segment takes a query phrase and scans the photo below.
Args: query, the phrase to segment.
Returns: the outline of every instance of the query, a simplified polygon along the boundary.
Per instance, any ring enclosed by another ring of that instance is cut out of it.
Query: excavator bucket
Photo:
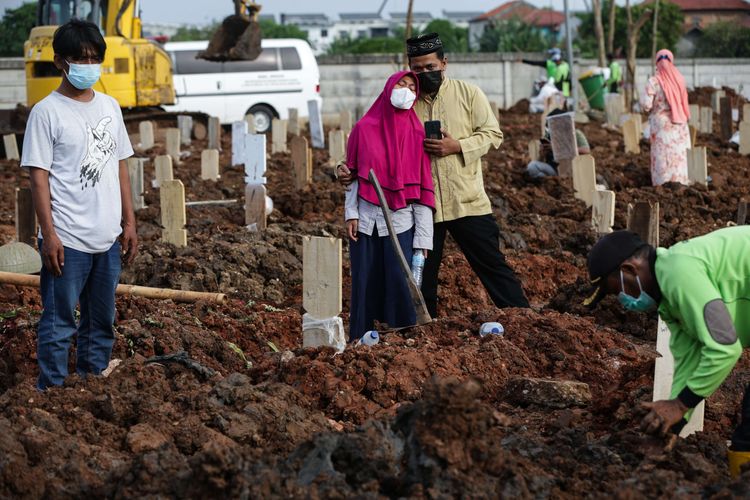
[[[248,19],[240,15],[233,15],[224,19],[221,25],[213,35],[206,50],[199,52],[197,58],[214,61],[241,60],[254,60],[261,54],[261,30],[257,21]]]

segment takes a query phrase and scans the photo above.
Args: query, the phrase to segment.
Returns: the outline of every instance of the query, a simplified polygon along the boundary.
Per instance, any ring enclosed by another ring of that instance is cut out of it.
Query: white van
[[[174,42],[166,43],[164,49],[172,56],[173,68],[173,79],[176,96],[175,105],[164,106],[167,111],[200,111],[219,118],[223,125],[244,119],[246,114],[254,114],[257,133],[269,131],[272,118],[288,119],[288,108],[297,108],[300,117],[308,117],[308,100],[316,100],[321,107],[319,72],[316,60],[308,43],[299,39],[262,39],[262,53],[254,61],[237,61],[215,62],[195,58],[196,54],[207,47],[208,41]]]

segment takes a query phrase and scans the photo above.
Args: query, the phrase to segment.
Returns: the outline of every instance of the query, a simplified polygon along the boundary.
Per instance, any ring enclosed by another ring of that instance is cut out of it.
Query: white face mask
[[[395,88],[392,92],[390,100],[393,106],[397,108],[406,110],[411,108],[416,98],[416,96],[410,89],[405,87]]]

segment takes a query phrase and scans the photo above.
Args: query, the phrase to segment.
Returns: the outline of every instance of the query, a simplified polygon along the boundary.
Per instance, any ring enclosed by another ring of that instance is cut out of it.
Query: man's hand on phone
[[[424,144],[424,149],[428,154],[440,157],[444,157],[453,154],[461,153],[461,146],[460,142],[452,137],[445,129],[440,129],[443,135],[443,139],[425,139]]]

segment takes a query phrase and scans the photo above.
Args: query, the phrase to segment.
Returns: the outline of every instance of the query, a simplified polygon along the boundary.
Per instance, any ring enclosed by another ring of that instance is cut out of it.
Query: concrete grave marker
[[[731,97],[722,97],[720,100],[720,136],[723,141],[728,141],[732,136],[734,132],[733,127],[733,123],[731,101]]]
[[[4,144],[6,159],[11,160],[20,160],[18,148],[17,141],[15,134],[8,134],[3,136]]]
[[[640,143],[637,128],[637,121],[631,118],[627,120],[623,126],[623,134],[625,146],[625,152],[632,154],[640,154]]]
[[[219,151],[214,149],[207,149],[202,151],[201,156],[201,179],[216,181],[220,178],[219,169]]]
[[[689,107],[690,116],[688,121],[689,125],[696,128],[696,129],[700,129],[700,116],[701,118],[700,110],[700,106],[696,104],[690,104]]]
[[[146,158],[134,158],[132,157],[127,159],[127,164],[131,190],[132,201],[134,210],[139,210],[145,208],[144,191],[144,163],[149,160]]]
[[[577,156],[577,148],[574,117],[573,113],[567,113],[548,117],[547,121],[550,134],[550,138],[554,159],[559,163],[558,172],[561,177],[570,177],[572,174],[572,159]]]
[[[36,247],[37,234],[37,221],[35,209],[33,204],[31,188],[16,188],[15,224],[16,226],[16,238],[18,242],[27,244]]]
[[[614,223],[615,211],[615,192],[608,190],[595,190],[593,193],[592,218],[592,224],[595,230],[599,235],[603,235],[612,232],[612,227]]]
[[[172,158],[174,164],[180,164],[180,130],[176,128],[167,128],[166,131],[166,151],[168,155]]]
[[[701,107],[700,130],[701,133],[710,134],[713,132],[713,110],[709,107]]]
[[[245,137],[248,133],[248,123],[244,120],[232,122],[232,151],[231,158],[232,166],[242,164],[244,163],[245,159],[244,149],[245,145]]]
[[[726,97],[725,90],[716,90],[712,93],[711,100],[711,105],[713,113],[720,113],[720,103],[722,98]]]
[[[190,146],[191,144],[193,124],[193,119],[191,116],[183,115],[177,115],[177,121],[178,129],[180,130],[181,144],[185,146]]]
[[[707,186],[707,152],[706,147],[695,147],[687,150],[688,170],[688,178],[690,182]]]
[[[291,157],[294,174],[295,189],[300,190],[310,183],[311,179],[310,164],[310,151],[307,140],[301,136],[294,136],[291,141]]]
[[[325,139],[320,107],[317,100],[309,100],[308,105],[309,125],[312,144],[313,148],[321,149],[325,148]]]
[[[540,159],[541,143],[539,140],[533,140],[529,142],[528,149],[529,153],[530,161],[536,161]]]
[[[220,121],[218,117],[209,117],[208,126],[208,149],[216,149],[220,151],[222,150],[221,145],[221,126]]]
[[[575,197],[585,202],[586,206],[589,207],[593,205],[593,195],[596,188],[596,183],[595,162],[592,155],[587,154],[578,156],[572,160],[572,169],[573,185],[575,192]]]
[[[279,153],[287,153],[287,124],[286,120],[274,119],[272,121],[272,154]]]
[[[154,159],[155,171],[155,177],[152,184],[154,188],[160,188],[163,182],[173,180],[173,173],[172,158],[168,155],[159,155]]]
[[[303,306],[306,312],[303,318],[303,347],[331,346],[341,350],[345,345],[345,341],[342,322],[339,316],[342,306],[342,241],[337,238],[303,236]]]
[[[740,135],[739,150],[739,154],[746,155],[750,154],[750,121],[741,121],[739,127]]]
[[[255,134],[256,132],[255,118],[253,114],[249,114],[245,115],[244,120],[247,124],[247,133]]]
[[[620,122],[620,118],[624,112],[624,96],[621,94],[607,94],[605,98],[605,114],[607,123],[619,127]]]
[[[288,108],[288,123],[287,125],[289,135],[300,135],[300,130],[299,113],[297,108]]]
[[[180,180],[166,180],[161,183],[160,194],[161,214],[162,238],[165,242],[170,243],[178,247],[187,247],[186,213],[184,187]]]
[[[340,113],[340,128],[347,136],[351,132],[353,124],[352,121],[352,113],[348,110],[341,110]]]
[[[140,145],[141,149],[146,150],[150,149],[154,147],[154,125],[152,121],[141,121],[139,125]]]
[[[258,231],[266,229],[267,225],[266,202],[266,187],[262,184],[247,184],[245,190],[245,223],[251,230]]]
[[[244,161],[245,179],[246,184],[266,184],[266,135],[262,134],[247,134],[245,137],[244,153],[245,157]]]
[[[331,130],[329,133],[329,165],[333,166],[344,160],[346,155],[346,138],[343,130]]]

